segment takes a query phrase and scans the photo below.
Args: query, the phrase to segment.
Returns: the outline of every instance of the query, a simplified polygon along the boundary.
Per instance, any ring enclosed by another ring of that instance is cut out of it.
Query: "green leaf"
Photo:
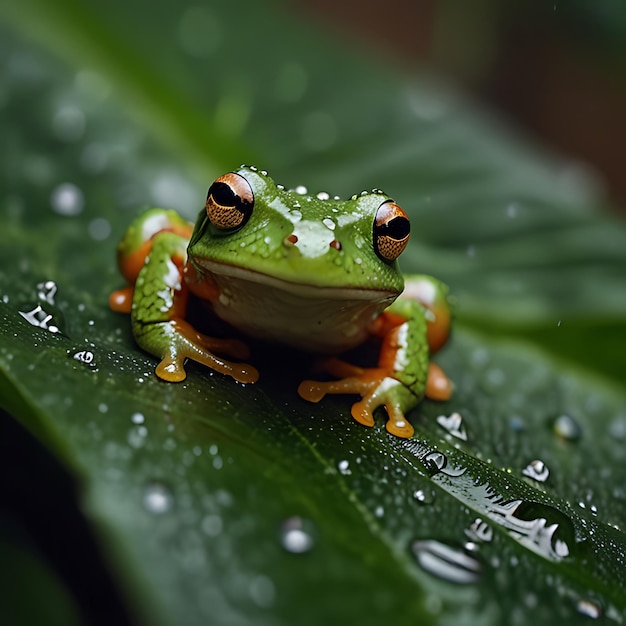
[[[335,622],[453,623],[582,622],[595,611],[621,622],[625,615],[624,580],[626,498],[621,478],[626,432],[625,392],[616,385],[624,357],[616,347],[625,336],[626,233],[623,223],[601,212],[602,202],[573,166],[544,156],[443,86],[421,76],[410,79],[381,65],[362,50],[356,56],[283,14],[278,3],[239,3],[235,23],[230,3],[145,5],[137,0],[92,6],[67,0],[53,4],[32,0],[2,8],[11,21],[0,37],[4,92],[0,122],[0,193],[3,228],[0,241],[0,405],[26,427],[78,483],[80,509],[100,549],[89,554],[89,566],[104,568],[120,595],[119,619],[141,624],[261,623],[276,624]],[[194,216],[210,179],[253,155],[279,180],[345,195],[373,185],[387,190],[410,212],[414,237],[403,261],[405,270],[429,272],[449,282],[458,304],[453,338],[437,359],[457,384],[449,403],[424,402],[411,416],[417,436],[408,442],[387,435],[381,421],[371,430],[352,422],[348,397],[329,398],[311,406],[294,393],[310,364],[304,355],[253,347],[262,376],[258,385],[244,386],[192,365],[184,384],[164,384],[153,375],[154,360],[134,346],[127,319],[107,310],[107,294],[122,283],[114,268],[115,243],[141,204],[168,205]],[[42,471],[40,483],[55,494],[59,481]],[[72,529],[59,525],[59,536],[72,552]],[[33,583],[32,597],[44,597],[49,585]]]

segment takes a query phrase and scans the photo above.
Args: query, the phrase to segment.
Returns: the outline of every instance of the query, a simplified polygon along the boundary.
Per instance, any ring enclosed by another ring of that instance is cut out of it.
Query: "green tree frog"
[[[383,405],[387,413],[386,430],[400,437],[410,437],[415,431],[404,415],[425,396],[443,401],[451,396],[452,384],[440,368],[430,361],[430,355],[446,342],[451,321],[446,286],[432,277],[417,274],[404,280],[396,260],[408,244],[410,225],[406,213],[382,191],[364,192],[344,201],[325,193],[309,196],[304,188],[289,191],[256,168],[244,166],[217,178],[209,188],[205,206],[193,227],[172,210],[150,209],[132,223],[118,246],[118,265],[129,286],[111,294],[110,307],[117,311],[130,313],[133,334],[140,347],[160,359],[155,372],[162,380],[176,382],[185,379],[185,360],[193,360],[243,383],[256,383],[259,374],[254,366],[238,361],[250,358],[245,344],[240,340],[209,337],[197,331],[186,319],[189,296],[208,302],[208,314],[221,318],[241,333],[324,355],[322,363],[327,373],[338,380],[301,382],[297,392],[305,401],[318,402],[327,394],[358,394],[362,398],[352,406],[351,415],[364,426],[374,425],[373,410]],[[363,368],[339,359],[339,355],[373,337],[381,342],[377,367]]]

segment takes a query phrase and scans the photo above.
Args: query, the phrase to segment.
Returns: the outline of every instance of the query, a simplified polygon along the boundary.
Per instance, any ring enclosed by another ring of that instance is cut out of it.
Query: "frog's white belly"
[[[356,288],[321,287],[289,282],[256,272],[222,264],[200,261],[202,267],[218,285],[220,294],[211,304],[214,311],[219,317],[246,334],[266,340],[275,341],[307,350],[326,353],[337,353],[359,345],[367,338],[373,320],[394,301],[398,294],[390,291]]]

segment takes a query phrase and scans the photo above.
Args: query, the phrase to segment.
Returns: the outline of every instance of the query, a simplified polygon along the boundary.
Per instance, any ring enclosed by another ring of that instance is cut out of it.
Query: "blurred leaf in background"
[[[221,624],[319,624],[321,620],[435,624],[582,623],[591,616],[623,621],[626,498],[621,470],[626,452],[626,409],[623,374],[626,315],[626,227],[608,208],[600,186],[579,162],[553,158],[428,72],[400,70],[389,55],[297,15],[283,3],[224,3],[24,1],[1,6],[0,75],[0,263],[0,390],[3,493],[0,540],[7,583],[0,586],[12,623]],[[310,363],[299,353],[254,350],[262,375],[259,385],[244,387],[193,365],[187,382],[165,385],[153,376],[154,360],[135,348],[127,319],[107,310],[107,293],[121,285],[114,262],[116,242],[137,210],[146,205],[171,206],[192,219],[211,180],[245,160],[265,168],[280,182],[346,195],[374,186],[383,188],[410,212],[413,235],[402,269],[431,273],[449,283],[457,303],[454,337],[438,358],[457,385],[448,403],[425,402],[411,414],[417,437],[407,442],[352,422],[349,398],[330,398],[318,405],[305,404],[294,392]],[[483,2],[482,60],[489,50],[486,29],[502,22],[497,3]],[[438,37],[455,23],[435,20]],[[447,16],[453,3],[442,3],[434,16]]]

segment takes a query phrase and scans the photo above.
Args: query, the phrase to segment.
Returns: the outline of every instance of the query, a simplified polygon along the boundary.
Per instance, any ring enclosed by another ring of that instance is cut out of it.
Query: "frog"
[[[444,402],[452,397],[453,383],[431,357],[447,342],[452,321],[448,286],[428,274],[402,275],[397,260],[408,245],[411,228],[407,213],[379,188],[343,200],[324,192],[312,195],[303,187],[288,189],[256,167],[243,165],[216,178],[209,188],[205,203],[194,224],[170,209],[151,208],[136,216],[116,248],[119,269],[127,284],[110,295],[109,304],[114,311],[130,314],[133,337],[140,348],[160,359],[154,373],[165,382],[184,381],[188,359],[245,385],[257,382],[260,373],[250,361],[249,337],[317,354],[321,380],[303,380],[296,391],[303,400],[318,403],[328,394],[346,394],[361,397],[351,405],[351,416],[363,426],[375,426],[375,411],[381,406],[386,412],[386,430],[396,437],[411,438],[415,430],[405,415],[425,398]],[[190,305],[203,302],[202,316],[216,316],[235,336],[207,336],[188,321]],[[349,362],[344,355],[371,340],[378,349],[377,363],[368,367]]]

